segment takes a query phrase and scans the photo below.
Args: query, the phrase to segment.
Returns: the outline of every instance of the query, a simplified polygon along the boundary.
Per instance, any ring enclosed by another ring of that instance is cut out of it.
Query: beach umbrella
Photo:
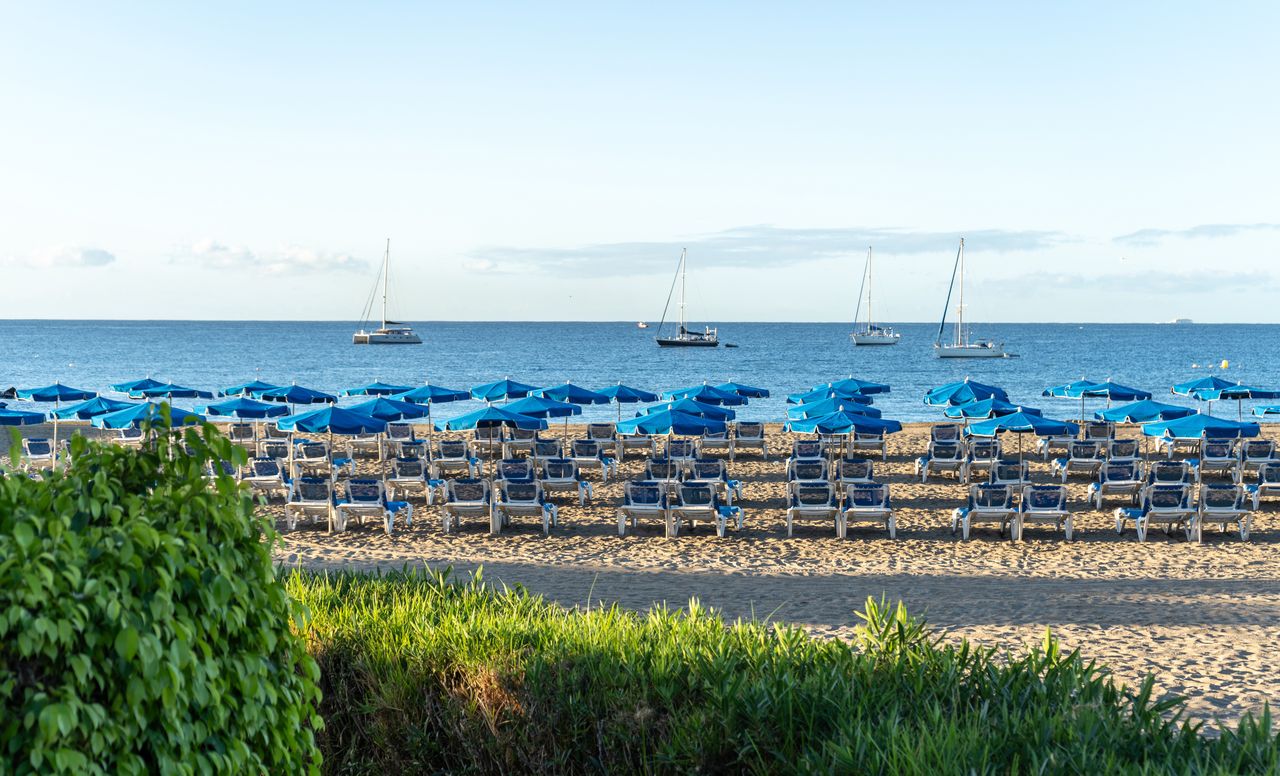
[[[156,380],[149,376],[142,379],[128,381],[112,385],[111,388],[118,392],[129,394],[149,388],[157,387],[165,384],[164,382]]]
[[[376,380],[366,385],[345,389],[341,391],[340,395],[345,396],[388,396],[405,393],[413,389],[413,386],[387,384]]]
[[[199,410],[208,416],[230,417],[244,419],[260,420],[289,414],[289,409],[279,404],[270,404],[239,396],[217,403],[208,405]]]
[[[393,422],[423,418],[429,415],[429,405],[425,406],[392,398],[379,396],[375,398],[346,408],[346,409],[384,421]]]
[[[1093,414],[1097,419],[1115,423],[1133,424],[1175,419],[1195,414],[1196,410],[1186,406],[1166,404],[1148,399],[1097,411]]]
[[[1151,392],[1115,383],[1109,379],[1102,382],[1097,382],[1082,380],[1049,389],[1043,395],[1047,395],[1080,399],[1081,413],[1081,421],[1085,418],[1084,402],[1085,398],[1106,398],[1109,407],[1112,401],[1131,401],[1148,400],[1152,398]]]
[[[1080,391],[1099,384],[1097,382],[1083,378],[1079,380],[1050,387],[1042,391],[1042,396],[1046,397],[1067,398],[1077,398],[1081,396]]]
[[[545,419],[533,417],[510,411],[507,407],[496,407],[491,405],[472,412],[437,424],[437,430],[444,431],[469,430],[479,428],[517,428],[525,430],[542,430],[548,428]],[[492,533],[493,529],[493,513],[495,497],[493,493],[494,475],[491,456],[491,461],[488,467],[490,488],[489,511]]]
[[[437,403],[447,403],[457,401],[469,400],[472,398],[469,392],[432,385],[428,383],[423,385],[393,396],[396,400],[418,404],[429,405]]]
[[[220,390],[221,395],[226,396],[251,396],[268,390],[272,390],[281,387],[277,385],[256,379],[251,381],[224,388]]]
[[[135,402],[116,400],[103,397],[96,397],[89,400],[57,409],[51,414],[55,417],[61,419],[72,419],[87,420],[96,416],[136,406]]]
[[[470,392],[473,398],[491,403],[495,401],[505,401],[522,398],[537,390],[536,386],[520,383],[507,378],[501,380],[473,387]]]
[[[523,398],[502,406],[508,411],[539,418],[564,417],[564,438],[567,444],[568,438],[568,417],[582,413],[581,405],[557,400],[539,395],[530,395]]]
[[[181,398],[202,398],[209,399],[214,397],[212,392],[191,388],[171,383],[166,383],[159,385],[130,391],[129,395],[133,398],[158,398],[162,399]]]
[[[870,405],[873,401],[871,396],[863,394],[857,391],[829,386],[819,386],[807,391],[791,394],[787,398],[787,403],[794,404],[802,404],[820,401],[827,399],[837,399],[843,402]]]
[[[615,385],[607,387],[598,392],[604,395],[617,404],[618,412],[617,419],[621,421],[621,405],[625,403],[648,403],[657,401],[659,396],[655,393],[627,386],[620,382]]]
[[[1240,422],[1214,417],[1205,413],[1196,413],[1188,416],[1170,420],[1148,423],[1142,426],[1142,432],[1144,436],[1180,439],[1219,438],[1234,438],[1257,437],[1261,431],[1257,422]]]
[[[1210,402],[1222,399],[1222,392],[1227,389],[1235,388],[1240,384],[1211,375],[1174,385],[1171,389],[1171,394],[1194,398],[1200,401]],[[1208,410],[1210,415],[1213,408],[1210,404]]]
[[[815,417],[789,420],[785,425],[786,430],[801,433],[815,433],[833,435],[855,433],[894,433],[902,430],[901,424],[897,421],[870,417],[847,410],[837,410],[837,411]]]
[[[944,410],[944,416],[951,418],[976,419],[988,419],[1022,412],[1039,416],[1043,414],[1041,410],[1035,408],[1016,405],[999,399],[991,398],[949,407]]]
[[[702,385],[688,387],[664,392],[660,397],[665,401],[673,401],[679,399],[690,398],[706,404],[729,406],[738,406],[747,404],[748,400],[745,396],[718,389],[704,382]]]
[[[881,418],[881,410],[872,407],[863,405],[855,401],[833,397],[816,401],[804,403],[787,409],[787,416],[791,419],[802,419],[815,417],[842,410],[848,412],[862,415],[873,418]]]
[[[158,423],[168,416],[171,428],[201,422],[201,417],[192,411],[172,407],[166,403],[156,402],[145,402],[117,411],[96,416],[91,419],[92,426],[107,429],[120,429],[137,427],[145,423]]]
[[[1265,389],[1238,383],[1236,385],[1219,391],[1218,400],[1237,399],[1238,419],[1242,419],[1242,401],[1246,399],[1275,399],[1280,398],[1280,391],[1269,389]]]
[[[539,389],[533,392],[533,396],[539,396],[558,401],[579,405],[598,405],[607,404],[611,401],[611,397],[603,393],[594,391],[567,382],[562,385]]]
[[[707,433],[724,433],[727,427],[723,421],[701,417],[673,410],[664,410],[651,414],[646,414],[622,421],[617,424],[618,432],[626,434],[646,434],[653,435],[660,434],[697,436]]]
[[[890,385],[850,377],[829,383],[827,387],[842,391],[867,395],[886,393],[891,391]],[[817,388],[822,386],[814,386]]]
[[[992,398],[1009,401],[1009,395],[1001,388],[980,383],[967,378],[963,381],[951,383],[929,390],[924,399],[924,403],[929,406],[954,406]]]
[[[1273,415],[1280,415],[1280,405],[1268,405],[1253,408],[1252,413],[1256,416],[1263,417]]]
[[[1041,415],[1020,411],[1012,414],[996,417],[969,425],[966,432],[969,436],[980,436],[993,437],[1003,432],[1019,433],[1019,459],[1022,460],[1022,434],[1030,433],[1039,436],[1074,436],[1078,431],[1078,426],[1074,423],[1045,418]]]
[[[16,391],[17,398],[43,403],[52,402],[55,406],[55,411],[52,417],[53,423],[53,446],[56,451],[59,437],[57,409],[63,401],[83,402],[98,397],[98,392],[73,388],[58,383],[47,386],[29,389],[20,389]],[[55,455],[54,465],[56,468],[57,460]]]
[[[295,384],[258,392],[255,397],[262,401],[285,403],[292,405],[325,404],[334,404],[337,400],[336,396]]]
[[[337,407],[330,406],[297,415],[281,418],[276,425],[283,430],[300,431],[306,433],[323,433],[345,435],[353,435],[385,432],[387,422],[359,412]]]
[[[16,399],[16,388],[11,386],[0,390],[0,399]]]
[[[692,399],[681,399],[646,408],[643,414],[650,415],[668,411],[673,411],[704,418],[722,421],[730,421],[735,419],[736,413],[732,410],[705,403]]]
[[[0,425],[11,426],[33,425],[42,423],[46,421],[45,413],[12,409],[5,407],[0,407]]]
[[[721,391],[735,394],[749,399],[762,398],[768,398],[770,395],[769,389],[759,388],[731,381],[713,387]]]

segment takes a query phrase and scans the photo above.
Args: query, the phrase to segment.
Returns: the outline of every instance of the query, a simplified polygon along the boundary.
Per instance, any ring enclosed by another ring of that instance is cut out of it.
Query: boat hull
[[[718,340],[694,340],[663,338],[657,338],[656,341],[659,347],[692,347],[713,348],[719,345]]]
[[[959,359],[967,358],[971,359],[978,358],[1003,358],[1007,357],[1002,346],[989,347],[981,346],[935,346],[935,353],[937,357]]]
[[[370,332],[361,331],[353,334],[353,344],[358,345],[417,345],[422,344],[421,338],[412,332],[406,333],[398,333],[378,331]]]
[[[876,335],[852,334],[851,338],[855,346],[886,346],[899,344],[900,339],[900,335]]]

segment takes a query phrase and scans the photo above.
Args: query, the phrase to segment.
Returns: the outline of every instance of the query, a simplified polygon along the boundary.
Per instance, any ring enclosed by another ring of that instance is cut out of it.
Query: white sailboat
[[[661,333],[665,321],[666,307],[659,326],[659,334],[654,338],[660,347],[715,347],[719,346],[718,329],[705,326],[702,332],[688,330],[686,326],[685,307],[686,251],[682,249],[676,277],[673,281],[673,286],[667,301],[668,307],[676,280],[680,282],[679,319],[679,326],[675,336],[664,337]]]
[[[867,311],[867,318],[864,325],[855,329],[850,336],[855,346],[874,346],[897,345],[901,336],[890,328],[874,325],[872,314],[872,250],[869,246],[867,259],[864,271],[862,284],[865,289],[865,296]],[[860,290],[858,308],[855,312],[855,325],[863,302],[863,296]]]
[[[961,238],[946,303],[934,347],[936,355],[941,358],[1002,358],[1006,357],[1003,343],[998,343],[985,339],[970,339],[964,324],[964,239]],[[942,342],[952,291],[957,288],[957,275],[959,279],[958,287],[959,291],[954,328],[954,338],[948,342]]]
[[[387,320],[387,304],[389,277],[389,249],[390,241],[388,237],[381,274],[382,302],[381,326],[376,329],[362,328],[353,335],[353,344],[423,344],[421,339],[408,324]],[[375,282],[375,288],[365,308],[362,318],[368,324],[374,296],[378,290]]]

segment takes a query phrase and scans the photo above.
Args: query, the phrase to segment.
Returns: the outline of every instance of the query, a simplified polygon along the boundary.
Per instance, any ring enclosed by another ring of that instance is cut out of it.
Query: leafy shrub
[[[0,481],[0,772],[247,773],[319,772],[316,666],[290,625],[296,612],[274,572],[270,556],[271,526],[253,515],[253,502],[230,477],[220,477],[211,485],[202,474],[213,460],[243,461],[243,453],[207,425],[178,435],[158,428],[153,444],[139,451],[72,440],[72,463],[38,482],[13,474]]]
[[[812,638],[792,626],[731,623],[693,603],[686,614],[657,609],[641,615],[614,608],[568,611],[518,589],[497,594],[474,582],[462,586],[425,573],[313,575],[295,571],[286,582],[291,595],[309,608],[308,640],[321,668],[326,726],[319,736],[327,769],[337,773],[465,772],[480,773],[780,772],[933,774],[948,773],[1275,773],[1280,765],[1280,749],[1267,713],[1213,739],[1182,719],[1175,701],[1154,702],[1150,680],[1131,693],[1075,653],[1063,654],[1052,639],[1026,656],[999,655],[988,649],[943,643],[902,609],[868,603],[856,644]]]

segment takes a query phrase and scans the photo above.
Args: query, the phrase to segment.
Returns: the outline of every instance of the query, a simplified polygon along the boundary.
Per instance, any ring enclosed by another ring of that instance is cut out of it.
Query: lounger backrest
[[[497,476],[501,479],[511,480],[528,479],[532,478],[533,474],[533,466],[532,462],[526,459],[504,459],[497,464]]]
[[[483,426],[475,429],[474,434],[474,439],[482,441],[494,441],[504,439],[505,429],[501,426]]]
[[[682,484],[679,489],[679,496],[681,505],[686,506],[709,506],[714,504],[714,492],[709,486],[700,484]]]
[[[816,461],[803,460],[791,462],[790,480],[823,480],[827,479],[827,469],[825,461],[818,460]]]
[[[670,439],[666,446],[666,455],[669,457],[693,457],[695,450],[694,441],[686,439]]]
[[[420,458],[406,457],[398,457],[394,463],[394,473],[397,478],[406,479],[419,478],[425,475],[424,461]]]
[[[278,440],[263,443],[261,446],[263,456],[281,459],[289,458],[289,446],[287,442]]]
[[[298,479],[296,492],[299,500],[304,501],[329,501],[332,495],[330,480],[326,478],[308,477]]]
[[[438,444],[438,452],[440,457],[446,459],[460,459],[467,458],[469,452],[467,443],[463,440],[441,440]]]
[[[232,441],[236,441],[253,440],[255,433],[253,425],[244,423],[238,423],[229,425],[228,436]]]
[[[972,499],[975,506],[983,508],[998,508],[1007,507],[1011,504],[1012,496],[1012,488],[1006,484],[983,483],[973,486]]]
[[[273,424],[265,426],[265,437],[273,439],[280,439],[285,440],[289,439],[291,432],[280,428]]]
[[[663,492],[657,484],[650,482],[633,482],[627,483],[625,490],[625,500],[627,504],[641,506],[660,506],[663,499]]]
[[[576,463],[570,459],[558,458],[549,458],[543,462],[543,474],[545,479],[561,480],[576,479],[578,472]]]
[[[118,438],[124,440],[142,439],[143,433],[141,427],[129,427],[131,428],[120,429],[118,433]]]
[[[487,481],[478,479],[462,478],[449,481],[447,492],[449,502],[480,502],[488,499]]]
[[[556,458],[561,457],[561,443],[557,440],[536,440],[533,444],[533,453],[535,457],[542,458]]]
[[[412,426],[404,423],[389,423],[386,428],[387,438],[394,441],[408,441],[414,439],[414,434]]]
[[[312,461],[317,460],[325,460],[328,456],[328,451],[327,447],[324,443],[316,442],[310,442],[297,446],[296,451],[296,458],[300,460]]]
[[[524,441],[536,439],[538,432],[536,429],[527,429],[513,428],[509,430],[508,438],[517,441]]]
[[[931,428],[930,437],[931,442],[936,442],[955,441],[959,440],[961,429],[959,425],[953,424],[939,424]]]
[[[948,441],[935,441],[930,443],[928,457],[937,460],[960,460],[962,456],[962,447],[958,442]]]
[[[856,507],[871,508],[885,506],[888,501],[888,486],[884,484],[860,484],[849,486],[846,491],[850,505]]]
[[[826,484],[792,483],[792,497],[793,503],[803,506],[826,506],[831,505],[834,499],[834,491],[831,485]]]
[[[1101,458],[1101,445],[1096,441],[1073,441],[1068,447],[1068,458],[1075,460],[1095,460]]]
[[[270,478],[280,476],[282,471],[278,460],[270,457],[258,457],[253,460],[251,467],[252,476],[259,478]]]
[[[588,438],[603,441],[613,441],[616,437],[616,433],[614,425],[609,423],[602,424],[598,423],[588,424],[587,431]]]
[[[762,423],[750,422],[739,422],[736,427],[735,434],[738,440],[757,440],[764,438],[764,426]]]
[[[346,492],[348,500],[355,503],[377,503],[382,500],[383,492],[380,481],[369,479],[351,479],[346,486]]]
[[[1139,449],[1139,440],[1124,439],[1126,440],[1113,440],[1109,446],[1109,456],[1117,458],[1129,458],[1137,456]]]
[[[1024,478],[1025,464],[1015,461],[1000,461],[993,465],[989,479],[993,483],[998,483],[1021,482]]]
[[[1088,440],[1110,440],[1114,435],[1114,427],[1109,422],[1091,421],[1085,425],[1083,432],[1083,439]]]
[[[1153,485],[1148,490],[1147,502],[1150,507],[1156,509],[1179,509],[1186,506],[1186,494],[1187,490],[1184,485]]]
[[[1066,489],[1062,485],[1048,484],[1044,485],[1033,485],[1024,490],[1024,498],[1028,508],[1043,510],[1059,509],[1065,507]]]
[[[26,455],[33,457],[44,457],[52,454],[52,445],[49,440],[41,438],[29,438],[23,440],[23,449]]]
[[[1131,482],[1138,479],[1138,466],[1137,462],[1124,462],[1120,463],[1107,463],[1100,471],[1099,477],[1101,481],[1108,482]]]
[[[425,457],[427,450],[424,440],[403,440],[400,444],[400,457],[421,459]]]
[[[797,460],[804,459],[814,459],[821,458],[823,453],[820,440],[797,440],[793,444],[792,458]]]
[[[869,480],[873,478],[874,474],[873,465],[871,461],[867,460],[842,460],[840,463],[840,478],[847,480]]]
[[[1234,485],[1222,483],[1206,483],[1201,486],[1201,496],[1202,502],[1206,507],[1224,509],[1232,509],[1240,507],[1243,499],[1242,489]]]
[[[538,484],[531,480],[510,480],[503,483],[504,500],[510,502],[535,502],[539,500]]]
[[[1243,454],[1246,459],[1255,460],[1263,460],[1272,458],[1274,454],[1274,442],[1270,440],[1248,440],[1244,442]]]
[[[1000,453],[1000,446],[997,440],[978,438],[969,441],[969,450],[970,458],[974,460],[991,460],[999,457]]]
[[[1280,463],[1268,463],[1263,465],[1259,468],[1258,475],[1259,483],[1271,484],[1280,483]]]
[[[588,439],[586,440],[574,440],[572,444],[573,457],[578,458],[598,458],[601,454],[601,447],[599,441]]]
[[[726,475],[725,463],[719,459],[699,459],[692,464],[692,475],[693,479],[702,480],[714,480],[723,479]]]
[[[1150,478],[1153,483],[1181,483],[1187,481],[1189,473],[1187,463],[1180,461],[1156,461],[1151,466],[1151,473]]]
[[[650,460],[646,465],[646,479],[662,480],[675,479],[679,476],[680,468],[679,463],[666,459],[660,459],[658,460]]]

